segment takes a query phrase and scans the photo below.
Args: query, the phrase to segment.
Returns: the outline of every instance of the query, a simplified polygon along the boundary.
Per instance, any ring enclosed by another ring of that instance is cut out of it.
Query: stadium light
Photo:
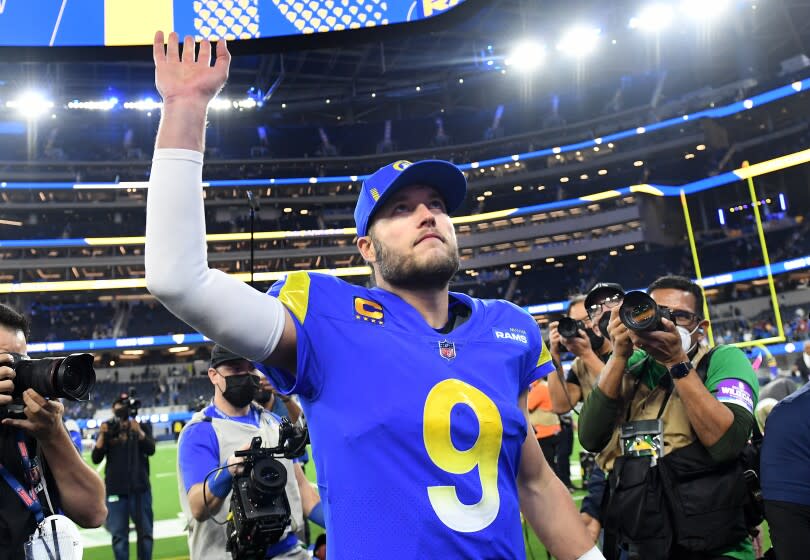
[[[243,109],[251,109],[256,108],[258,104],[256,100],[252,98],[248,97],[237,101],[238,108]]]
[[[545,50],[543,46],[535,41],[531,40],[524,40],[516,45],[505,61],[506,65],[514,68],[519,71],[528,73],[532,72],[538,68],[542,62],[545,56]]]
[[[6,102],[6,106],[16,110],[20,113],[27,119],[35,119],[54,107],[54,103],[52,101],[45,99],[41,93],[33,91],[29,91],[22,94],[14,100]]]
[[[708,1],[702,0],[682,0],[680,4],[680,10],[687,16],[693,19],[708,21],[714,20],[722,14],[728,8],[729,0],[712,0]]]
[[[601,32],[599,28],[580,26],[571,29],[565,33],[557,45],[557,49],[560,51],[576,57],[582,57],[587,55],[594,51],[598,43]]]
[[[233,102],[226,98],[216,97],[209,102],[208,107],[213,110],[220,111],[228,110],[233,107],[237,106],[236,102]]]
[[[655,3],[647,6],[636,16],[630,19],[629,26],[632,29],[639,29],[645,31],[658,32],[669,26],[673,18],[673,10],[670,5],[662,3]]]
[[[162,108],[162,103],[156,101],[150,97],[141,100],[132,102],[124,102],[124,108],[126,109],[144,111],[150,111]]]
[[[112,97],[105,100],[95,101],[84,101],[74,100],[69,102],[67,106],[70,109],[95,110],[106,111],[112,110],[119,102],[118,98]]]

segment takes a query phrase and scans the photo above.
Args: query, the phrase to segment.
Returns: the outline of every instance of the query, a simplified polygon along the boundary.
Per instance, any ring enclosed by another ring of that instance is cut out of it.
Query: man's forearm
[[[575,560],[591,549],[594,545],[568,491],[556,476],[549,476],[539,480],[534,480],[524,484],[519,482],[519,491],[521,511],[528,522],[539,538],[555,558],[562,560]]]
[[[101,435],[97,441],[91,453],[91,459],[94,464],[98,464],[102,461],[106,454],[106,442],[101,439],[105,436]]]
[[[613,354],[603,366],[599,375],[598,386],[604,395],[611,399],[617,399],[620,393],[622,381],[627,363],[626,359]]]
[[[213,515],[219,512],[223,505],[225,497],[219,497],[214,494],[212,490],[209,482],[195,484],[188,492],[188,496],[189,506],[193,517],[198,521],[205,521]],[[205,490],[203,493],[203,486]]]
[[[590,394],[582,408],[579,421],[578,432],[580,442],[585,449],[591,452],[601,452],[608,444],[614,431],[619,409],[619,399],[611,399],[603,394],[598,385]]]
[[[67,516],[82,527],[98,527],[106,520],[105,489],[103,481],[81,458],[65,430],[59,430],[52,438],[38,441],[58,488],[62,506]]]
[[[572,409],[575,403],[579,400],[579,394],[575,401],[568,387],[572,384],[567,384],[562,368],[557,359],[554,363],[556,369],[547,377],[549,392],[552,404],[553,412],[560,414],[566,413]]]
[[[686,408],[688,418],[692,427],[702,444],[706,447],[710,447],[719,441],[731,426],[734,420],[734,414],[708,391],[694,369],[690,374],[683,378],[675,380],[675,387]]]
[[[167,148],[188,149],[204,153],[205,139],[205,128],[207,113],[207,103],[198,100],[184,99],[173,99],[165,101],[162,109],[161,118],[156,141],[156,149]]]
[[[601,374],[601,372],[605,365],[601,358],[594,352],[590,352],[580,357],[585,366],[588,373],[595,378]]]

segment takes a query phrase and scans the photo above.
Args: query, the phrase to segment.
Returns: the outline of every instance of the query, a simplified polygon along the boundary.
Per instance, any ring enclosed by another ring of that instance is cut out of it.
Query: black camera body
[[[578,330],[586,330],[586,326],[584,322],[580,320],[575,320],[569,317],[562,317],[558,323],[558,331],[561,337],[566,338],[571,338],[580,336]]]
[[[110,438],[115,438],[120,435],[122,428],[122,420],[127,419],[134,419],[138,415],[141,405],[141,401],[135,397],[136,393],[135,387],[130,387],[126,399],[116,401],[123,405],[112,419],[107,422],[108,426],[108,431],[107,433]]]
[[[620,318],[623,324],[629,329],[636,331],[656,331],[663,330],[662,319],[672,320],[671,312],[668,308],[658,306],[654,300],[646,293],[641,291],[632,291],[626,293],[622,304],[619,311]]]
[[[37,359],[31,359],[21,354],[11,353],[12,363],[0,364],[10,367],[15,371],[14,389],[11,395],[14,401],[10,404],[0,407],[0,417],[24,418],[24,407],[22,395],[29,388],[33,389],[42,396],[49,399],[63,398],[73,401],[86,401],[95,384],[96,376],[93,367],[93,356],[87,353],[73,354],[63,357],[53,357]]]
[[[279,428],[279,442],[275,448],[261,448],[261,437],[254,437],[248,450],[235,451],[235,456],[244,457],[242,473],[233,477],[230,511],[227,526],[227,543],[226,550],[230,551],[233,559],[258,560],[265,558],[267,547],[279,541],[290,523],[291,509],[286,495],[287,471],[278,458],[291,459],[302,455],[307,443],[307,430],[293,425],[284,418]]]

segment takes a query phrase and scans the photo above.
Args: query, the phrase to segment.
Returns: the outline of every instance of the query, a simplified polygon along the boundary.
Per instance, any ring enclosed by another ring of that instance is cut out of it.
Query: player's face
[[[415,289],[444,289],[458,269],[459,259],[455,230],[446,211],[444,200],[434,188],[426,186],[417,185],[404,188],[392,196],[377,213],[370,234],[377,271],[384,281],[395,287]]]

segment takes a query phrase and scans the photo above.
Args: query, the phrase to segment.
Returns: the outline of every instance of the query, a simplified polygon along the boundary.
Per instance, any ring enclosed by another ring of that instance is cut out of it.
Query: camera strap
[[[221,411],[212,401],[209,411],[212,415],[216,416],[221,419],[235,421],[235,417],[230,416]],[[249,415],[252,417],[253,421],[256,426],[261,426],[261,413],[257,409],[250,405],[250,411]]]
[[[0,474],[6,482],[23,502],[27,509],[33,513],[38,524],[45,518],[38,498],[36,486],[33,482],[33,471],[32,464],[25,441],[24,435],[20,430],[15,430],[15,435],[25,471],[30,490],[26,490],[23,486],[1,462],[0,465]]]

